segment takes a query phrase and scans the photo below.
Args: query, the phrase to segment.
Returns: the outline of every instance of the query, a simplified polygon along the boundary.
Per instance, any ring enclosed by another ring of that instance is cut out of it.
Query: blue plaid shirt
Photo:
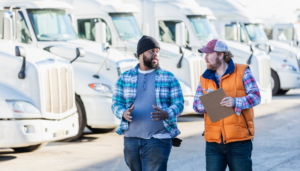
[[[164,119],[163,122],[166,129],[170,134],[172,138],[173,138],[180,134],[180,132],[177,126],[177,117],[182,113],[184,106],[184,101],[181,88],[179,82],[172,73],[160,68],[156,70],[155,83],[155,91],[157,106],[168,112],[168,119]],[[114,115],[122,121],[116,131],[119,135],[123,135],[123,131],[128,130],[128,121],[121,118],[126,110],[132,106],[136,97],[137,89],[137,82],[139,63],[136,67],[121,74],[114,88],[111,107]]]

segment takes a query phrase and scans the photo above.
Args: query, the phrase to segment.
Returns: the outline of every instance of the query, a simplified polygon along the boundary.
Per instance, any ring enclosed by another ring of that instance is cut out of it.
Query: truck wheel
[[[271,80],[272,90],[272,94],[273,96],[277,94],[280,89],[280,84],[278,76],[276,72],[271,69]]]
[[[85,111],[84,106],[80,98],[81,97],[75,96],[76,98],[76,104],[78,115],[79,129],[77,135],[76,135],[73,137],[61,140],[59,141],[64,142],[68,142],[77,140],[82,135],[87,122],[86,115]]]
[[[30,152],[35,151],[41,148],[47,144],[47,142],[46,142],[39,144],[25,147],[11,148],[16,152],[20,152],[18,153],[25,152]]]
[[[104,129],[100,128],[102,129],[98,128],[93,128],[89,126],[87,126],[89,130],[90,129],[93,133],[107,133],[112,131],[116,128],[108,128]]]

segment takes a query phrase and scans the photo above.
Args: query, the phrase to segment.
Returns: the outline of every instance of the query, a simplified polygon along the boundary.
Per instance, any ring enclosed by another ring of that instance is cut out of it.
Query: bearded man
[[[206,54],[205,58],[207,65],[207,70],[202,75],[195,96],[193,107],[196,112],[200,114],[204,113],[205,130],[203,134],[206,141],[206,171],[225,171],[228,164],[228,166],[230,171],[248,171],[252,170],[252,161],[251,157],[252,149],[252,140],[254,137],[254,124],[253,120],[254,116],[253,107],[259,104],[261,100],[259,89],[249,67],[247,65],[235,64],[232,59],[233,55],[228,50],[226,43],[217,39],[214,39],[198,51]],[[236,114],[230,116],[213,123],[211,121],[207,115],[199,97],[207,93],[208,90],[215,90],[219,88],[223,88],[227,96],[220,103],[222,106],[234,108]]]
[[[166,171],[168,159],[171,151],[172,143],[172,139],[181,133],[177,126],[177,117],[183,112],[184,102],[181,88],[178,81],[173,74],[160,68],[159,63],[159,55],[160,47],[158,42],[153,38],[149,36],[143,36],[139,41],[137,47],[137,52],[140,62],[136,67],[121,74],[114,88],[111,108],[116,117],[120,119],[121,123],[116,132],[121,135],[124,135],[124,155],[125,161],[131,171]]]

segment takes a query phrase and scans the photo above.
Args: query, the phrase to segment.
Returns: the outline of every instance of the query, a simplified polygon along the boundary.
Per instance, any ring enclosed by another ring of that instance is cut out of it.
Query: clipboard
[[[220,104],[223,99],[223,98],[227,97],[223,88],[220,88],[212,92],[210,92],[204,95],[199,97],[199,98],[205,109],[205,110],[209,117],[211,121],[211,122],[215,122],[225,118],[234,114],[235,114],[234,108],[230,107],[221,106],[221,104]]]

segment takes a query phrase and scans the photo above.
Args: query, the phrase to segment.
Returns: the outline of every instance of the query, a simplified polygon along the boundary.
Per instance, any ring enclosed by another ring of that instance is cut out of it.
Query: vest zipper
[[[243,113],[241,113],[246,123],[247,127],[248,130],[250,135],[252,135],[250,129],[249,129],[247,121]]]

